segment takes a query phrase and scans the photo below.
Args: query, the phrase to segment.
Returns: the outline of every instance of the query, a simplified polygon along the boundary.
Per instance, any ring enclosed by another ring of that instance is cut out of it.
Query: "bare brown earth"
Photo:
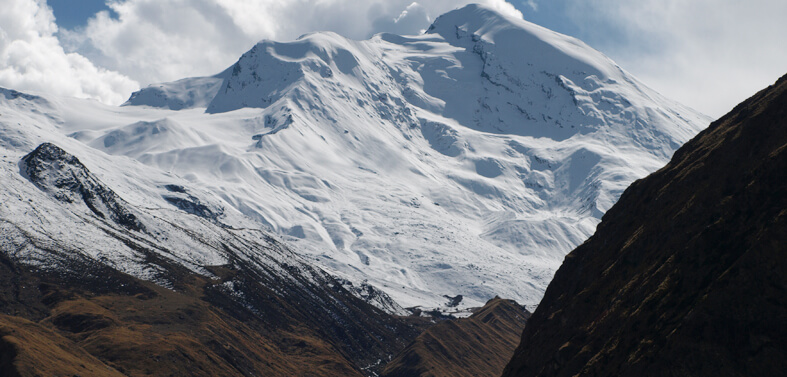
[[[74,342],[52,330],[38,324],[19,317],[0,315],[0,333],[3,337],[0,341],[0,353],[3,357],[0,361],[0,375],[12,377],[39,375],[43,376],[64,375],[71,376],[75,375],[84,376],[123,376],[123,375],[75,345]]]
[[[567,256],[523,333],[521,343],[503,376],[783,376],[787,367],[787,76],[750,98],[681,148],[666,167],[629,187],[618,202],[603,218],[594,235]]]
[[[401,353],[391,361],[381,375],[387,377],[466,377],[499,376],[511,356],[519,341],[519,335],[524,327],[530,313],[514,301],[495,298],[470,317],[442,322],[428,329],[423,333]]]
[[[20,376],[51,375],[109,376],[114,375],[143,376],[235,376],[253,372],[273,376],[303,375],[326,376],[362,376],[360,372],[330,344],[320,339],[311,331],[301,328],[272,331],[260,328],[258,324],[241,322],[197,298],[164,289],[151,284],[144,284],[151,292],[131,296],[119,294],[93,295],[89,292],[48,287],[44,294],[48,297],[57,296],[48,315],[36,323],[18,316],[0,316],[0,330],[4,346],[14,350],[13,367]]]
[[[91,281],[65,280],[59,275],[35,270],[16,264],[0,254],[0,310],[6,314],[0,314],[0,375],[7,376],[269,376],[365,376],[357,362],[341,348],[337,341],[309,324],[297,320],[297,314],[267,323],[253,316],[225,311],[206,295],[206,288],[217,282],[192,275],[182,276],[180,289],[171,290],[106,269],[101,273],[113,281],[108,285],[98,285]],[[409,319],[418,323],[400,327],[415,333],[417,327],[426,325],[426,320]],[[402,326],[405,319],[392,319],[386,324]],[[280,316],[287,314],[287,308],[279,308]],[[366,316],[381,314],[373,311]],[[378,329],[371,332],[380,334]]]

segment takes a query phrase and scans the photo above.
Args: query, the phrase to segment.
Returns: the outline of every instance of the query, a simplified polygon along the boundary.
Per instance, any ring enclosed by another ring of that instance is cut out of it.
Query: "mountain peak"
[[[527,65],[543,71],[561,74],[572,79],[594,75],[601,79],[620,78],[623,74],[614,62],[601,53],[575,38],[561,34],[516,17],[504,14],[486,5],[471,4],[462,8],[451,11],[438,17],[428,29],[427,33],[438,34],[451,44],[472,49],[476,51],[489,52],[493,51],[498,58],[520,65]]]
[[[439,34],[445,38],[450,38],[459,28],[467,33],[482,35],[497,30],[513,27],[518,23],[526,21],[509,16],[501,13],[491,7],[479,4],[469,4],[465,6],[446,13],[437,17],[430,27],[427,29],[426,33],[430,33]]]
[[[111,154],[121,154],[185,177],[228,201],[223,207],[239,211],[287,238],[325,267],[354,282],[367,281],[389,293],[405,307],[443,305],[445,295],[465,297],[460,306],[480,305],[497,293],[533,306],[565,254],[591,234],[597,222],[629,183],[667,162],[673,151],[707,124],[704,117],[645,88],[608,58],[581,42],[485,6],[471,5],[440,16],[426,35],[404,36],[381,34],[360,42],[330,32],[311,33],[291,42],[261,41],[230,67],[205,108],[209,116],[189,118],[186,113],[168,112],[172,133],[138,133],[137,117],[100,131],[74,128],[84,142]],[[190,80],[170,103],[181,104],[200,80]],[[525,275],[530,280],[515,288],[504,276]],[[422,259],[401,257],[427,243]],[[474,250],[485,249],[490,260],[479,260]],[[127,144],[105,143],[126,134]],[[193,98],[204,98],[197,89]],[[485,277],[493,269],[495,278]]]
[[[138,231],[145,229],[133,213],[127,209],[124,201],[112,190],[101,182],[75,157],[54,144],[44,143],[23,158],[20,165],[26,177],[40,189],[51,194],[59,201],[68,203],[83,202],[98,218],[109,218],[119,225]]]

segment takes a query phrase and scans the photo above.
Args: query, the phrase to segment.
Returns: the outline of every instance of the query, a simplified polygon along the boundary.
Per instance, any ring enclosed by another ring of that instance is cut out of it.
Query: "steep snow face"
[[[187,78],[170,83],[156,84],[133,93],[129,99],[122,106],[146,106],[166,108],[177,110],[199,107],[205,107],[215,96],[229,71],[225,71],[219,74],[209,77]]]
[[[318,301],[327,292],[337,302],[351,293],[334,288],[346,281],[335,279],[291,251],[273,236],[258,229],[259,225],[232,208],[224,209],[219,198],[192,186],[181,178],[160,171],[128,158],[110,156],[75,140],[63,137],[56,128],[61,120],[57,115],[60,108],[70,108],[68,103],[54,103],[42,98],[0,88],[0,180],[3,188],[0,193],[0,251],[17,261],[43,269],[75,274],[80,271],[62,271],[73,266],[105,265],[121,272],[171,288],[183,276],[169,276],[170,271],[185,268],[194,273],[220,280],[209,270],[219,265],[230,269],[250,271],[261,279],[260,283],[280,296],[304,292],[315,300],[307,305],[336,312],[335,303]],[[385,309],[402,315],[404,310],[383,293],[372,291],[377,301],[390,304]],[[348,321],[345,313],[332,314],[337,321]],[[95,106],[96,102],[76,101],[70,104]],[[238,289],[239,303],[244,305],[242,291]],[[228,285],[230,290],[234,279],[217,285]],[[94,110],[90,117],[101,115]]]
[[[228,69],[214,96],[201,107],[174,111],[168,100],[191,96],[193,86],[164,85],[168,90],[157,103],[111,108],[76,100],[60,100],[51,119],[59,131],[106,153],[131,157],[159,174],[167,172],[220,199],[219,207],[238,212],[280,235],[317,264],[357,284],[365,280],[393,296],[403,306],[444,304],[446,296],[463,295],[461,306],[478,306],[495,295],[512,298],[531,306],[537,304],[564,255],[591,235],[603,214],[631,182],[664,165],[675,149],[707,124],[707,118],[648,89],[606,57],[577,40],[498,13],[482,6],[471,5],[439,17],[424,36],[381,34],[366,41],[352,41],[332,33],[313,33],[289,43],[262,41]],[[157,190],[141,188],[137,199]]]

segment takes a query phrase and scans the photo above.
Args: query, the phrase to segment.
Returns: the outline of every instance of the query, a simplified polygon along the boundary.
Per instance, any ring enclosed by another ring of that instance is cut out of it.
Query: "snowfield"
[[[213,220],[227,227],[272,231],[308,260],[335,275],[360,284],[364,280],[391,295],[402,307],[445,305],[447,296],[463,295],[460,307],[479,306],[496,294],[535,307],[564,256],[593,233],[601,217],[630,183],[663,166],[677,148],[709,124],[710,119],[649,89],[602,54],[582,42],[475,4],[441,15],[423,36],[382,34],[357,42],[329,32],[311,33],[291,42],[262,41],[242,56],[236,64],[214,77],[186,79],[142,89],[120,108],[69,98],[22,96],[6,90],[0,98],[0,142],[4,191],[0,215],[20,219],[36,211],[44,229],[85,249],[95,242],[88,230],[81,234],[58,228],[57,223],[90,222],[87,217],[75,218],[59,206],[41,207],[44,198],[32,197],[34,205],[25,203],[29,187],[15,164],[41,142],[50,141],[78,157],[97,177],[131,205],[146,208],[150,224],[168,219],[166,213],[185,210],[180,203],[191,194],[218,216]],[[202,265],[222,264],[222,254],[195,254],[186,242],[172,248],[173,258],[199,272]],[[133,253],[112,253],[114,244],[101,245],[102,256],[138,277],[156,277],[135,263]]]

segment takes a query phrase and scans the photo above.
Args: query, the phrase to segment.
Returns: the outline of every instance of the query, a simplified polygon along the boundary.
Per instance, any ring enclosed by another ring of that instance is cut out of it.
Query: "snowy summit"
[[[476,4],[439,16],[423,36],[379,35],[357,42],[329,32],[312,33],[290,42],[261,41],[221,74],[150,86],[136,93],[120,109],[77,99],[0,96],[3,152],[17,159],[47,140],[78,156],[102,181],[133,206],[185,211],[178,203],[192,197],[216,216],[210,220],[227,227],[263,229],[274,233],[311,262],[359,287],[364,283],[383,290],[402,306],[444,306],[447,297],[464,296],[458,307],[479,306],[496,295],[512,298],[531,307],[538,303],[565,254],[584,241],[629,184],[664,165],[676,149],[708,124],[708,118],[652,91],[599,52],[580,41]],[[213,255],[181,257],[196,272],[201,259],[222,259]],[[6,168],[2,174],[19,174]],[[140,270],[143,279],[152,272]]]

